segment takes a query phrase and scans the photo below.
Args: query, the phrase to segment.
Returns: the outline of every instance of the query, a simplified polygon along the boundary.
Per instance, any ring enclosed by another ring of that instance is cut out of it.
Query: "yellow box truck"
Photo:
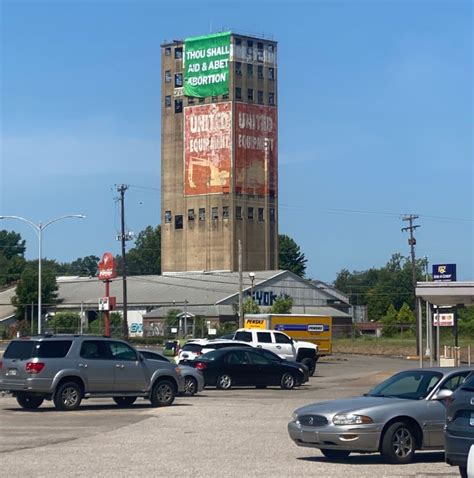
[[[332,353],[332,318],[328,316],[324,316],[304,314],[246,314],[244,326],[247,329],[268,329],[282,331],[295,340],[301,340],[313,343],[318,345],[318,351],[319,355],[327,355]]]

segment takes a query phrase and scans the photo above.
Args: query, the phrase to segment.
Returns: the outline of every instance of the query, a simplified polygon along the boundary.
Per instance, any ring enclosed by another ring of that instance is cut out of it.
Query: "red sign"
[[[277,196],[277,119],[276,108],[266,106],[236,103],[235,130],[235,192],[244,194]]]
[[[232,139],[231,130],[232,114],[230,102],[186,107],[184,111],[184,196],[226,193],[230,192],[231,174],[231,155]]]
[[[109,280],[114,278],[117,276],[115,260],[112,254],[113,253],[105,252],[101,260],[98,265],[99,269],[99,273],[98,276],[99,280]]]

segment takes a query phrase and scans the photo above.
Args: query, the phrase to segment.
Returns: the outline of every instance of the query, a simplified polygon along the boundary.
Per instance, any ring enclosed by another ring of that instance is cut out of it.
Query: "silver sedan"
[[[204,386],[204,379],[202,373],[194,368],[189,366],[184,366],[180,365],[179,368],[181,370],[181,374],[184,379],[184,395],[192,396],[199,392],[203,390]],[[137,350],[148,360],[154,360],[158,361],[172,363],[169,359],[159,353],[152,351],[144,349]]]
[[[364,396],[316,403],[297,409],[288,425],[289,436],[298,446],[319,448],[327,458],[335,461],[344,459],[352,452],[369,453],[379,451],[387,462],[401,464],[411,462],[416,449],[444,449],[443,430],[446,410],[444,400],[451,394],[445,392],[455,390],[473,369],[469,368],[425,368],[400,372],[380,384]]]

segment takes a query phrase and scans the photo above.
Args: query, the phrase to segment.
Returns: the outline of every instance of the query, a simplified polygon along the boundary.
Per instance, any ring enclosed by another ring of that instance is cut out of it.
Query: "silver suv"
[[[171,405],[177,393],[184,391],[184,382],[179,369],[176,365],[147,360],[127,343],[123,341],[99,336],[47,335],[13,340],[8,346],[0,363],[0,391],[8,391],[16,397],[20,406],[27,409],[37,409],[45,400],[52,400],[58,410],[73,410],[78,408],[83,398],[102,397],[112,397],[119,407],[131,406],[139,396],[149,399],[152,405],[157,407]]]

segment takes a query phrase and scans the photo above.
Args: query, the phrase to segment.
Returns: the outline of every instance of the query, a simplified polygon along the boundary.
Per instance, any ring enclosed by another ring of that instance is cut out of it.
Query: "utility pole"
[[[120,195],[121,213],[121,234],[120,238],[121,242],[122,266],[123,288],[123,317],[122,328],[124,339],[128,339],[128,329],[127,306],[127,284],[126,261],[126,253],[125,246],[126,248],[125,221],[125,193],[129,186],[122,184],[116,188]]]
[[[239,238],[238,245],[238,254],[239,276],[239,328],[242,328],[244,323],[243,302],[243,285],[242,262],[242,243]]]
[[[420,226],[414,224],[414,221],[420,217],[417,215],[410,214],[402,217],[402,221],[407,221],[410,225],[401,229],[402,232],[409,232],[408,244],[410,245],[412,269],[412,282],[415,307],[415,313],[417,318],[416,339],[416,345],[417,355],[421,357],[422,351],[422,320],[416,298],[416,288],[417,282],[416,265],[415,250],[416,240],[414,236],[414,231]]]

